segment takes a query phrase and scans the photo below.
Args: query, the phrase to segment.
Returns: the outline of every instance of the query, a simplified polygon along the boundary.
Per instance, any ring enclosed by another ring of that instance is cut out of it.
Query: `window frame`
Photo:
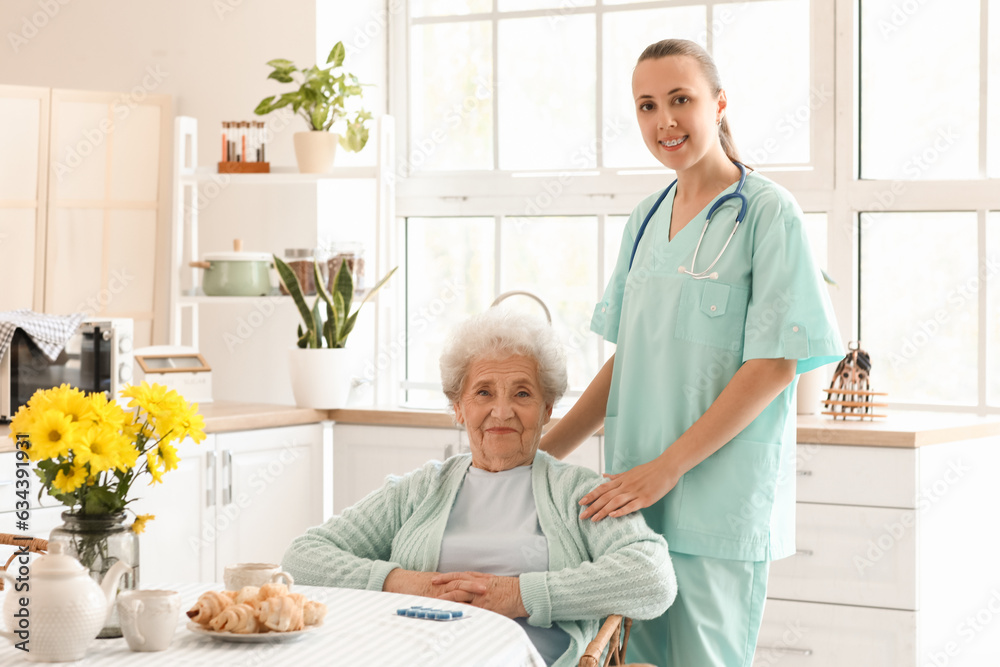
[[[981,16],[980,63],[980,180],[909,181],[860,178],[860,0],[810,0],[810,57],[811,87],[829,85],[833,101],[814,110],[811,119],[810,170],[765,166],[759,170],[791,191],[805,212],[826,214],[829,263],[825,270],[839,283],[830,293],[843,342],[859,339],[861,294],[860,257],[861,213],[876,211],[977,211],[980,269],[986,264],[986,222],[990,211],[1000,211],[1000,179],[987,177],[987,91],[988,33],[987,0],[980,0]],[[397,168],[396,239],[400,264],[405,254],[400,231],[407,217],[487,216],[496,218],[525,216],[525,203],[559,186],[559,198],[544,214],[598,216],[598,258],[604,257],[605,245],[618,240],[603,238],[607,216],[628,215],[638,201],[673,180],[669,170],[636,170],[600,167],[595,169],[536,172],[490,171],[405,173]],[[398,153],[410,157],[408,38],[411,25],[407,1],[401,11],[391,13],[389,48],[390,113],[399,118]],[[602,125],[601,17],[605,12],[705,4],[711,17],[711,6],[731,3],[686,0],[647,2],[607,6],[596,0],[594,6],[498,13],[496,0],[492,12],[452,17],[456,22],[487,18],[493,21],[494,78],[496,74],[496,19],[547,15],[556,12],[597,14],[597,133]],[[974,406],[892,403],[892,409],[998,414],[1000,406],[987,406],[987,288],[979,291],[978,405]],[[403,374],[397,369],[393,374],[400,379],[379,400],[395,404],[401,402]],[[494,95],[494,146],[497,139],[496,99]],[[598,271],[602,286],[607,280],[600,261]],[[398,306],[406,307],[401,289]],[[494,150],[494,166],[498,165],[498,152]]]

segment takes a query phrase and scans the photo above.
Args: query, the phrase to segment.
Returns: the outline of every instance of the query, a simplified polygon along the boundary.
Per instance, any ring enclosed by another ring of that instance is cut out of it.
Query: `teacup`
[[[225,567],[224,575],[224,583],[227,590],[239,590],[246,586],[254,586],[259,587],[268,583],[284,581],[290,588],[294,582],[293,577],[288,573],[281,570],[279,565],[268,563],[241,563]]]
[[[129,590],[121,593],[118,597],[117,602],[121,627],[129,648],[133,651],[151,652],[165,650],[170,644],[177,628],[181,599],[180,594],[174,591],[162,590]]]

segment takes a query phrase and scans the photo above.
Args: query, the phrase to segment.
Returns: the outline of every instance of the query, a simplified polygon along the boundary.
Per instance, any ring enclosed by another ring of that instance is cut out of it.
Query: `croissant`
[[[327,612],[327,606],[320,602],[306,600],[303,606],[303,621],[306,626],[321,625]]]
[[[306,596],[301,593],[289,593],[287,597],[289,597],[295,600],[295,604],[299,605],[300,607],[304,607],[309,600]]]
[[[187,616],[193,621],[202,625],[208,625],[211,620],[218,615],[225,609],[233,604],[233,600],[229,597],[221,593],[213,591],[209,591],[201,595],[192,609],[187,612]]]
[[[238,604],[252,604],[259,599],[259,588],[254,586],[243,586],[237,593],[235,597],[235,602]]]
[[[228,607],[220,614],[209,622],[211,629],[218,632],[230,632],[236,634],[251,634],[259,632],[259,623],[251,606],[247,604],[235,604]]]
[[[276,632],[287,632],[303,630],[304,625],[303,606],[289,596],[270,597],[258,605],[258,620],[267,628]]]
[[[282,583],[267,583],[260,587],[258,595],[258,599],[262,601],[272,597],[288,595],[289,594],[288,587]]]

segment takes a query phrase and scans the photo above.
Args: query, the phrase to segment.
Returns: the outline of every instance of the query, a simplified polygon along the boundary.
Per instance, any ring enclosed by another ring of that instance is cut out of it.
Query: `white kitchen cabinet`
[[[216,580],[221,580],[225,565],[237,562],[280,562],[291,541],[323,520],[323,424],[216,434],[216,447],[219,465],[221,501],[216,511]]]
[[[388,475],[401,475],[420,467],[430,460],[443,460],[455,454],[469,451],[468,436],[464,428],[426,428],[336,424],[334,428],[334,513],[338,514],[361,499],[370,492],[381,487]],[[599,472],[603,469],[602,439],[596,436],[589,439],[567,458],[568,462],[584,466]]]
[[[209,434],[199,445],[188,439],[178,445],[179,462],[177,469],[165,473],[162,483],[148,486],[133,486],[134,494],[140,498],[131,507],[136,514],[153,514],[156,518],[147,524],[144,533],[140,535],[140,582],[144,585],[153,582],[195,582],[212,581],[214,576],[216,531],[215,527],[218,490],[216,469],[215,434]]]
[[[28,531],[18,528],[18,515],[16,502],[22,499],[15,494],[18,488],[17,483],[17,456],[15,452],[2,452],[0,456],[0,532],[14,534],[26,534],[32,537],[47,539],[52,529],[62,524],[61,514],[69,509],[45,493],[39,498],[40,483],[32,467],[25,468],[30,472],[26,478],[28,485]]]
[[[145,95],[139,99],[124,93],[63,90],[38,87],[0,86],[0,116],[5,122],[0,130],[0,254],[4,259],[0,263],[0,311],[26,308],[59,315],[85,310],[89,315],[132,317],[137,344],[150,344],[154,308],[157,225],[165,219],[168,199],[169,95]]]
[[[156,516],[140,539],[142,576],[144,582],[191,583],[221,581],[225,565],[235,562],[279,562],[291,540],[323,519],[324,424],[305,425],[211,434],[198,446],[187,440],[180,449],[181,462],[178,468],[165,475],[163,484],[152,487],[134,507],[137,514],[150,513]]]
[[[40,312],[43,308],[45,234],[48,180],[47,175],[50,101],[51,90],[47,88],[0,86],[0,115],[5,121],[0,128],[0,172],[0,251],[4,259],[0,265],[0,311],[30,308]]]
[[[783,667],[911,667],[924,662],[917,662],[917,613],[874,608],[786,601],[769,599],[759,636],[753,667],[768,667],[776,665]]]
[[[798,448],[796,556],[771,563],[767,602],[754,665],[825,666],[920,667],[926,666],[975,667],[1000,664],[1000,584],[995,555],[1000,552],[1000,534],[993,519],[1000,508],[1000,487],[994,480],[1000,465],[1000,442],[996,437],[903,448],[799,443]]]
[[[334,491],[333,513],[338,514],[381,486],[388,475],[402,475],[420,467],[430,460],[443,460],[459,452],[461,447],[460,435],[465,432],[457,428],[425,428],[335,424],[333,430],[333,477]]]
[[[61,513],[69,508],[55,503],[50,496],[43,496],[44,505],[39,503],[38,492],[40,487],[38,479],[33,470],[26,468],[29,472],[28,476],[19,478],[28,482],[28,514],[26,520],[29,528],[25,531],[18,526],[19,519],[16,502],[22,499],[16,493],[19,488],[24,489],[23,484],[18,488],[17,465],[17,456],[15,452],[0,453],[0,533],[20,534],[47,539],[50,531],[62,523]],[[6,557],[0,560],[5,561]]]

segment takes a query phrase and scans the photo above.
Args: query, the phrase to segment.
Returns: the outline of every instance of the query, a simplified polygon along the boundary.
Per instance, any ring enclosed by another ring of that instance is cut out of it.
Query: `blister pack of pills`
[[[457,610],[452,610],[438,609],[420,606],[411,606],[413,607],[402,609],[397,609],[397,615],[409,618],[438,621],[452,621],[465,619],[471,617],[467,613]]]

